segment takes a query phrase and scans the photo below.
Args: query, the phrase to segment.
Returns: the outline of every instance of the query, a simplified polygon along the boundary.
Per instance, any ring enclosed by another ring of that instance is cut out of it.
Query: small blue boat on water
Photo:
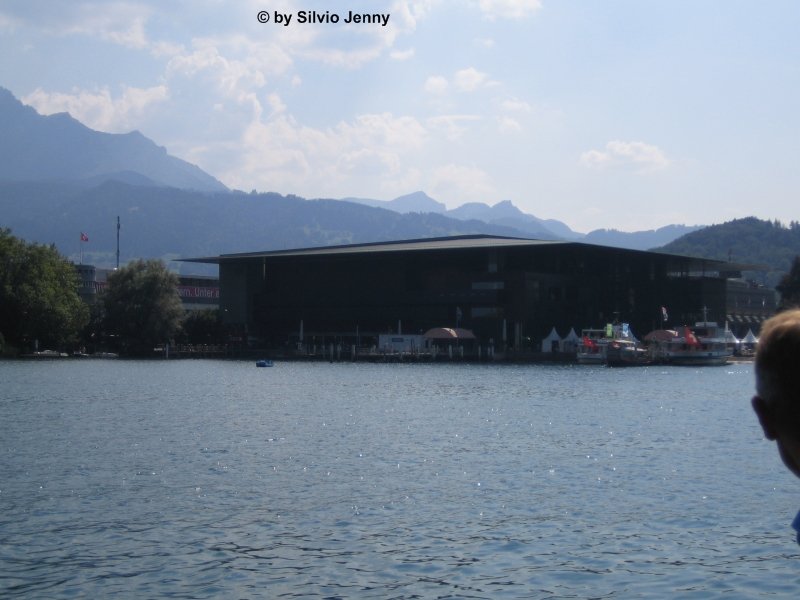
[[[256,366],[259,367],[272,367],[273,365],[273,361],[268,359],[263,359],[256,361]]]

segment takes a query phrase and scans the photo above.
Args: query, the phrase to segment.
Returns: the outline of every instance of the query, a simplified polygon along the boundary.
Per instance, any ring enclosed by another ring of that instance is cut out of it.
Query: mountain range
[[[448,210],[445,204],[437,201],[420,190],[388,201],[384,201],[360,198],[344,198],[344,200],[375,207],[385,208],[402,213],[421,212],[441,214],[460,220],[478,220],[490,224],[514,228],[529,237],[544,239],[560,239],[633,249],[647,249],[666,244],[683,235],[703,228],[703,226],[669,225],[658,229],[634,232],[622,232],[617,230],[601,229],[594,230],[586,234],[576,232],[563,222],[552,219],[541,219],[520,210],[509,200],[501,201],[493,205],[475,202],[463,204],[457,208]]]
[[[97,184],[110,179],[114,179],[145,186],[166,186],[203,191],[227,191],[223,184],[196,166],[168,154],[165,148],[160,147],[137,131],[124,134],[113,134],[94,131],[65,113],[44,116],[20,102],[6,89],[0,87],[0,180],[45,181],[81,181],[86,185]]]
[[[468,203],[451,210],[420,190],[388,201],[361,198],[309,199],[272,193],[246,193],[230,189],[198,167],[173,156],[140,133],[112,134],[94,131],[65,113],[44,116],[17,100],[9,91],[0,87],[0,226],[11,228],[13,233],[29,241],[55,244],[64,255],[100,265],[112,265],[115,254],[116,218],[121,219],[121,258],[154,257],[169,259],[237,252],[479,233],[545,239],[562,239],[644,250],[665,245],[703,226],[670,225],[656,230],[633,232],[600,229],[584,234],[571,230],[566,223],[525,213],[507,200],[494,204]],[[79,242],[81,231],[90,236],[89,243]]]

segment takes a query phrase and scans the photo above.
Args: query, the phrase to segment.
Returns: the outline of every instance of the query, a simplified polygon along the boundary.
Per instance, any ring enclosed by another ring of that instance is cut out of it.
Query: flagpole
[[[117,243],[116,248],[116,270],[120,269],[119,268],[119,261],[120,253],[119,248],[120,226],[120,219],[117,215],[116,240]]]

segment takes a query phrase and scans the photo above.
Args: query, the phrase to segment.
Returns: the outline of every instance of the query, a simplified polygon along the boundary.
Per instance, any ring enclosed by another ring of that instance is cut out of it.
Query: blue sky
[[[714,224],[750,215],[787,222],[800,219],[800,116],[800,2],[793,0],[742,1],[738,0],[284,0],[86,1],[4,0],[0,6],[0,84],[43,114],[66,111],[93,129],[111,132],[138,130],[175,155],[196,164],[233,188],[294,194],[308,198],[357,196],[387,200],[420,189],[452,208],[467,202],[511,202],[537,217],[560,219],[579,232],[606,227],[632,231],[672,224]],[[349,12],[389,14],[388,25],[342,23]],[[301,11],[340,16],[340,23],[298,23]],[[275,11],[294,17],[287,27],[275,23]],[[269,23],[258,23],[260,10],[270,14]]]

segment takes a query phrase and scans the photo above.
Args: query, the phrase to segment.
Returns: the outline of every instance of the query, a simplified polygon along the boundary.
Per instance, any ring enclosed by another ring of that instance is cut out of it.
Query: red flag
[[[694,334],[688,327],[684,327],[685,330],[684,333],[685,342],[689,345],[698,346],[699,342]]]
[[[80,235],[80,241],[83,242],[88,242],[89,240],[89,239],[88,235],[83,232],[81,232]]]

